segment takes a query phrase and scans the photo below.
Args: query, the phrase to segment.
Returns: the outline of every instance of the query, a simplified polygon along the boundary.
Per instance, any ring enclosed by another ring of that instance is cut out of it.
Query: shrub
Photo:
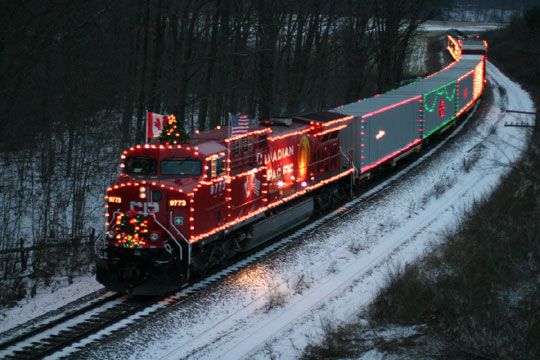
[[[289,297],[289,292],[285,290],[281,289],[275,286],[268,294],[263,309],[264,312],[267,313],[275,309],[282,307],[286,304]]]

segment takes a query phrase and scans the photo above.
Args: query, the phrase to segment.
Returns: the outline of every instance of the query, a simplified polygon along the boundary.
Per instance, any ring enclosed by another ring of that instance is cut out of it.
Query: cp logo
[[[134,210],[144,214],[154,213],[158,213],[159,211],[159,204],[156,202],[144,202],[131,201],[130,204],[130,210]]]

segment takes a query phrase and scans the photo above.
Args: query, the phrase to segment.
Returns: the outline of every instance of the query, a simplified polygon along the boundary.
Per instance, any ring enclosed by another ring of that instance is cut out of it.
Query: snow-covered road
[[[307,344],[319,336],[322,320],[345,321],[357,315],[372,299],[382,284],[388,271],[421,255],[430,243],[440,241],[442,232],[456,222],[475,200],[489,193],[509,168],[507,164],[517,160],[528,139],[528,129],[504,126],[506,121],[532,121],[525,116],[501,112],[501,108],[533,111],[534,105],[528,94],[517,84],[511,81],[494,66],[488,64],[489,79],[494,87],[494,104],[483,119],[479,119],[467,132],[457,138],[397,184],[344,216],[338,221],[299,241],[203,291],[178,306],[159,314],[142,325],[135,325],[120,338],[102,342],[85,353],[84,357],[101,358],[176,359],[180,358],[209,359],[268,358],[272,356],[284,359],[296,358]]]

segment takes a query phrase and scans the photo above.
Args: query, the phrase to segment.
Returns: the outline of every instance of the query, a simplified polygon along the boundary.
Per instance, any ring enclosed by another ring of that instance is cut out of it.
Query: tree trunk
[[[161,112],[161,96],[162,92],[160,87],[161,83],[160,75],[161,73],[161,67],[164,50],[164,34],[166,23],[163,14],[163,0],[158,0],[158,5],[154,23],[155,34],[154,41],[154,52],[150,74],[150,85],[149,98],[151,105],[151,111]]]
[[[138,117],[136,137],[136,141],[139,142],[145,141],[144,136],[146,116],[145,110],[146,106],[146,84],[147,78],[148,56],[148,49],[150,17],[150,7],[151,1],[147,1],[147,5],[146,10],[144,17],[144,37],[143,42],[142,61],[142,65],[140,81],[140,85],[138,102]]]
[[[215,6],[215,10],[211,18],[210,47],[208,54],[208,57],[206,73],[202,90],[200,94],[201,101],[200,101],[198,114],[199,128],[202,130],[207,128],[207,117],[209,101],[211,94],[212,81],[214,76],[214,69],[216,61],[217,49],[217,44],[220,15],[220,8],[222,4],[221,0],[217,0]],[[209,126],[215,125],[215,119],[210,119]]]

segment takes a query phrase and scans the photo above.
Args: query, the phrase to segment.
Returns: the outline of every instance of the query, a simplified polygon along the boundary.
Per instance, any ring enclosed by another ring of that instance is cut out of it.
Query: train
[[[106,192],[106,234],[97,252],[96,278],[109,290],[140,295],[163,295],[180,288],[191,280],[243,253],[249,252],[283,233],[308,221],[318,214],[325,213],[352,196],[354,187],[382,167],[393,165],[410,154],[419,151],[433,137],[446,131],[474,106],[484,91],[488,44],[480,39],[460,38],[448,35],[447,48],[454,61],[437,72],[389,92],[324,111],[315,111],[288,117],[278,117],[261,121],[246,132],[232,136],[227,126],[192,134],[187,141],[177,144],[167,142],[140,144],[121,152],[121,174]]]

